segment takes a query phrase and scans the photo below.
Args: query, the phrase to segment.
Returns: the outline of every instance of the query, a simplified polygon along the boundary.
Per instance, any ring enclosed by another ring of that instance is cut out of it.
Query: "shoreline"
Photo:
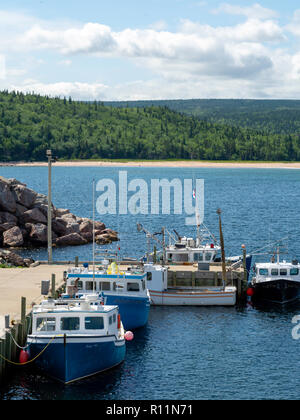
[[[59,161],[54,163],[55,166],[60,167],[142,167],[155,168],[159,167],[166,168],[212,168],[246,168],[279,169],[300,169],[300,162],[234,162],[200,161],[126,161],[86,161]],[[44,162],[0,162],[0,167],[47,167],[48,163]]]

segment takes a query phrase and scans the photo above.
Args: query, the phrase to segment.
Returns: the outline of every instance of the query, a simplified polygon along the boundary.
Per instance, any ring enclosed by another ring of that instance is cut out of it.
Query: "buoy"
[[[27,361],[28,363],[29,357],[29,353],[27,351],[23,350],[21,350],[19,357],[19,362],[22,364],[26,363]]]
[[[254,295],[254,289],[252,288],[248,288],[247,291],[247,295],[251,297]]]
[[[127,331],[125,334],[125,340],[129,341],[133,340],[134,336],[134,335],[131,331]]]

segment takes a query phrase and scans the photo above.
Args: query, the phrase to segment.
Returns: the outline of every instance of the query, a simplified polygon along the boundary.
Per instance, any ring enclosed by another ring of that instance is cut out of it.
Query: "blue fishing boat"
[[[147,273],[136,268],[127,267],[125,271],[121,271],[116,263],[114,262],[109,265],[96,269],[90,270],[88,266],[70,268],[66,276],[66,293],[62,294],[63,299],[79,298],[90,293],[98,293],[99,299],[103,299],[105,305],[118,305],[120,313],[125,330],[135,329],[143,326],[147,323],[150,307],[150,295],[146,285]]]
[[[66,384],[105,371],[118,365],[124,360],[126,351],[124,330],[117,306],[109,306],[101,305],[97,296],[87,296],[83,299],[77,300],[47,300],[33,307],[32,316],[32,332],[27,339],[29,358],[34,359],[37,366],[50,376]]]

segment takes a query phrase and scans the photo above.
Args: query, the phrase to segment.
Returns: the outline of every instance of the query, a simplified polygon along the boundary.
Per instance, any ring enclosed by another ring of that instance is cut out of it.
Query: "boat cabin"
[[[71,298],[75,296],[79,297],[81,294],[90,293],[137,294],[147,295],[146,280],[147,274],[139,270],[132,268],[124,272],[120,271],[113,273],[108,270],[98,270],[94,272],[84,267],[70,269],[67,273],[66,293],[61,296],[67,298]]]
[[[166,258],[167,262],[172,263],[204,263],[208,264],[214,261],[220,248],[220,247],[212,243],[204,245],[197,246],[196,241],[191,238],[185,238],[185,237],[180,239],[182,240],[166,248]]]
[[[151,291],[164,291],[168,289],[168,267],[162,266],[161,265],[145,264],[144,267],[147,277],[147,288]]]
[[[60,336],[64,335],[83,334],[93,335],[97,334],[104,335],[118,335],[120,324],[118,306],[103,306],[98,302],[94,299],[90,300],[81,300],[66,302],[52,300],[44,301],[39,305],[33,307],[32,331],[32,335],[38,336],[45,335],[56,335]]]
[[[294,260],[291,264],[285,261],[281,262],[262,263],[258,263],[254,266],[255,276],[255,282],[275,281],[280,279],[294,281],[300,281],[300,265],[298,261]]]

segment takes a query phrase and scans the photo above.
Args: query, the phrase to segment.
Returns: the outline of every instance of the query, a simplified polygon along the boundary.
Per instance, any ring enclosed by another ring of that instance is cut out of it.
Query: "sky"
[[[83,100],[117,101],[168,99],[222,98],[275,99],[300,99],[300,2],[295,0],[263,0],[259,2],[243,0],[218,1],[214,0],[28,0],[0,0],[0,90],[15,90]]]

